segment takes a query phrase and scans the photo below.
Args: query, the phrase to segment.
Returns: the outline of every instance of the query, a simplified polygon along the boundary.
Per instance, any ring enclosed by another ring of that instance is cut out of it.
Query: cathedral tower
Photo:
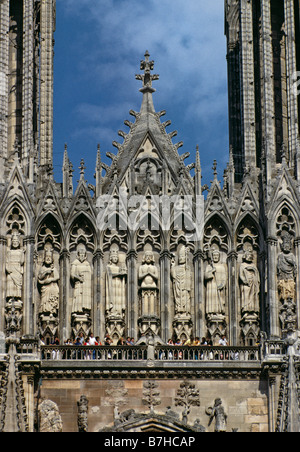
[[[34,161],[44,167],[48,165],[52,166],[53,125],[53,34],[55,27],[55,0],[1,0],[0,5],[0,151],[1,166],[0,173],[0,182],[4,183],[16,153],[19,157],[24,175],[27,180],[32,180]]]
[[[297,143],[299,131],[299,97],[296,93],[297,89],[296,82],[300,67],[299,0],[226,0],[225,7],[225,29],[228,46],[228,74],[229,96],[230,139],[234,160],[236,175],[236,181],[240,182],[246,165],[254,165],[261,169],[265,157],[267,169],[267,179],[273,177],[276,166],[282,162],[282,157],[286,158],[289,168],[297,172]]]

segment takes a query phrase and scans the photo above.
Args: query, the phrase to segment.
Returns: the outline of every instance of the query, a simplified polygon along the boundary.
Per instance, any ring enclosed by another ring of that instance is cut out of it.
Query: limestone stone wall
[[[113,424],[115,407],[117,406],[120,413],[129,409],[133,409],[138,413],[150,412],[148,406],[144,403],[145,397],[145,383],[150,380],[145,379],[87,380],[44,379],[40,395],[41,399],[49,399],[57,404],[62,419],[64,432],[78,432],[77,419],[78,408],[77,403],[82,395],[86,396],[89,402],[88,407],[88,432],[95,432]],[[189,380],[199,392],[200,406],[191,406],[188,418],[188,424],[192,426],[197,418],[205,428],[207,432],[213,432],[215,427],[214,421],[208,427],[209,417],[206,413],[206,409],[213,406],[216,398],[221,398],[227,418],[227,432],[237,428],[239,432],[268,432],[268,408],[267,381],[249,380],[245,381],[231,380],[224,381],[208,380]],[[183,380],[151,380],[157,382],[158,404],[154,408],[156,413],[165,414],[168,406],[179,415],[179,419],[182,420],[183,407],[175,406],[176,402],[177,392]]]

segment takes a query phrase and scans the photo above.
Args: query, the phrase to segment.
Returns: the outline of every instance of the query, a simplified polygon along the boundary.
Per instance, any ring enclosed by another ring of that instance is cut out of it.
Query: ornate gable
[[[148,61],[150,55],[146,51],[145,60],[141,62],[141,68],[145,74],[136,76],[137,80],[143,80],[143,86],[140,91],[144,94],[141,109],[139,114],[131,110],[130,114],[134,116],[136,120],[134,124],[124,121],[130,128],[130,132],[126,134],[120,130],[118,134],[124,138],[123,144],[112,142],[118,150],[118,154],[106,153],[112,161],[111,166],[101,163],[106,172],[103,183],[103,193],[112,192],[112,181],[117,181],[120,186],[125,184],[129,191],[141,193],[145,190],[145,182],[152,186],[152,192],[158,194],[175,186],[182,174],[184,175],[186,192],[193,193],[193,182],[189,173],[194,165],[184,166],[184,160],[189,156],[189,152],[181,156],[178,153],[178,149],[183,146],[182,142],[173,145],[172,138],[177,135],[177,131],[167,134],[166,129],[172,121],[161,122],[160,118],[164,115],[165,111],[157,113],[154,108],[152,94],[156,91],[152,86],[152,80],[157,80],[158,76],[151,73],[155,62]],[[165,180],[162,179],[165,172]]]

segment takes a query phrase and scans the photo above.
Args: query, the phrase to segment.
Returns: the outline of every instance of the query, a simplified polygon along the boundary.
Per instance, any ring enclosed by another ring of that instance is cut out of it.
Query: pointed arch
[[[254,249],[259,250],[263,249],[264,238],[264,234],[260,224],[259,223],[256,216],[251,212],[247,211],[242,214],[238,219],[235,224],[234,229],[234,244],[238,252],[243,247],[243,243],[248,242],[252,244]]]
[[[294,226],[293,235],[298,238],[300,234],[300,214],[295,205],[292,205],[289,199],[284,199],[279,202],[275,205],[274,205],[272,210],[273,214],[269,219],[268,224],[269,228],[268,235],[275,237],[278,235],[278,220],[280,216],[284,215],[293,217],[286,219],[287,223],[294,222]],[[284,209],[288,210],[284,214]],[[284,222],[284,219],[280,220]]]
[[[97,242],[96,226],[93,218],[90,217],[87,213],[83,212],[79,212],[68,224],[66,229],[67,231],[66,242],[67,248],[71,251],[77,248],[80,243],[84,243],[86,247],[89,251],[94,252]]]
[[[209,215],[205,222],[204,229],[204,249],[209,249],[213,244],[217,244],[221,250],[227,253],[231,248],[232,243],[231,230],[231,226],[225,217],[221,214],[217,212],[214,212],[210,215]]]
[[[62,247],[63,243],[63,226],[60,221],[58,217],[52,212],[46,212],[42,217],[36,227],[36,236],[37,250],[43,249],[46,243],[51,243],[54,249],[60,251]]]
[[[30,217],[30,211],[27,211],[21,203],[16,199],[9,201],[3,208],[3,214],[1,215],[2,219],[0,225],[0,230],[3,229],[3,235],[5,235],[14,228],[15,229],[19,229],[19,231],[22,235],[27,236],[31,235],[34,229],[33,224],[32,217]]]

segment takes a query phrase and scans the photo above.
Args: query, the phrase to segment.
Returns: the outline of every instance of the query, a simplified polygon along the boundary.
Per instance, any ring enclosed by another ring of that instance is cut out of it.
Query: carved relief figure
[[[106,273],[106,309],[108,314],[112,316],[123,317],[125,312],[126,306],[126,288],[127,270],[125,262],[120,264],[120,257],[118,248],[113,247],[110,251],[110,258]]]
[[[78,431],[81,432],[88,432],[88,406],[89,402],[86,396],[82,395],[79,402],[77,402],[78,408]]]
[[[62,432],[63,428],[62,420],[59,411],[57,404],[49,400],[43,400],[39,405],[38,409],[40,422],[40,427],[39,431],[46,433],[58,432]]]
[[[9,301],[9,299],[22,299],[23,276],[24,268],[25,253],[23,249],[21,249],[21,245],[19,233],[15,231],[12,235],[11,240],[11,246],[7,253],[6,266],[6,272],[7,276],[6,283],[6,297]]]
[[[59,307],[59,287],[58,283],[59,279],[59,273],[54,264],[53,253],[53,249],[50,243],[49,245],[45,245],[44,252],[44,259],[43,264],[39,272],[38,277],[38,281],[40,288],[41,297],[40,306],[40,313],[49,313],[55,315]]]
[[[206,290],[206,314],[225,314],[225,298],[226,294],[227,272],[227,268],[225,264],[220,263],[220,253],[218,249],[214,248],[212,252],[210,264],[207,267],[205,272]]]
[[[249,312],[259,313],[260,307],[259,299],[260,285],[260,277],[259,272],[254,262],[253,250],[251,246],[248,246],[245,250],[243,258],[243,262],[240,267],[239,278],[240,276],[241,303],[242,313]]]
[[[173,283],[173,289],[175,305],[175,315],[189,315],[191,312],[191,302],[190,298],[192,282],[192,275],[191,270],[187,263],[187,250],[184,245],[179,252],[178,261],[178,265],[173,261],[171,269],[171,276]]]
[[[92,270],[90,265],[87,259],[86,249],[84,245],[79,245],[77,252],[77,259],[72,263],[71,268],[71,278],[74,283],[74,289],[73,302],[72,313],[82,313],[86,311],[90,311],[92,307]]]
[[[159,272],[158,268],[155,264],[155,260],[154,255],[152,251],[146,251],[143,258],[142,264],[139,269],[139,281],[141,290],[142,300],[142,315],[151,315],[156,314],[157,309],[158,287]]]
[[[214,419],[215,419],[215,427],[214,431],[217,432],[226,432],[227,430],[227,416],[225,412],[224,408],[222,404],[222,400],[219,398],[217,398],[214,403],[214,407],[209,407],[206,411],[206,413],[209,417],[209,424],[210,426]]]
[[[282,233],[282,239],[281,252],[278,257],[277,268],[278,289],[280,300],[284,301],[289,299],[295,301],[295,297],[296,293],[295,289],[296,285],[295,278],[296,280],[296,272],[297,268],[295,256],[292,251],[292,238],[290,234],[286,231]]]

